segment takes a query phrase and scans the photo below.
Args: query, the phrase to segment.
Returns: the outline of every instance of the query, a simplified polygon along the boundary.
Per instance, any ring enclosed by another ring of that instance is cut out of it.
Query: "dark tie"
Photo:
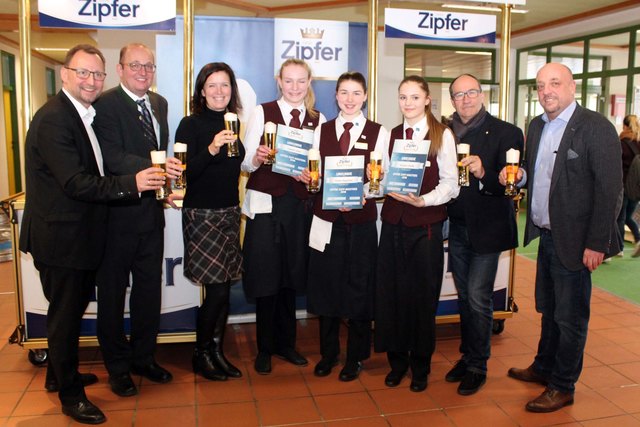
[[[414,131],[411,127],[408,127],[405,131],[406,135],[406,139],[408,140],[412,140],[413,135]]]
[[[141,114],[140,119],[142,124],[143,132],[145,139],[157,149],[158,148],[157,141],[152,119],[149,111],[146,106],[145,99],[140,99],[135,102],[141,107]]]
[[[353,123],[349,122],[345,122],[343,126],[344,127],[344,131],[340,137],[339,139],[339,143],[341,151],[343,155],[347,155],[348,151],[349,151],[350,141],[350,130],[353,126]]]
[[[291,113],[292,118],[289,124],[290,127],[301,129],[300,115],[301,111],[297,109],[293,109],[292,108]]]

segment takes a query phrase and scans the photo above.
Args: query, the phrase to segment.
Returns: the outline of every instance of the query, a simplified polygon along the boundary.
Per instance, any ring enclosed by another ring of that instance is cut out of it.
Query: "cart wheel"
[[[492,330],[493,334],[500,334],[504,331],[505,319],[495,319],[497,320],[493,320]]]
[[[36,366],[40,366],[48,362],[48,349],[36,349],[34,350],[29,350],[28,359],[32,364]]]

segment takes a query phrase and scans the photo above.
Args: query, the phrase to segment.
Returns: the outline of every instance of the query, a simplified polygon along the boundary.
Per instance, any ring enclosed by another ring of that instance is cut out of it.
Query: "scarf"
[[[480,110],[472,119],[470,119],[467,123],[463,123],[460,117],[457,112],[454,112],[452,120],[452,125],[453,131],[456,137],[460,140],[467,134],[471,131],[481,126],[483,123],[488,113],[487,113],[483,104]]]

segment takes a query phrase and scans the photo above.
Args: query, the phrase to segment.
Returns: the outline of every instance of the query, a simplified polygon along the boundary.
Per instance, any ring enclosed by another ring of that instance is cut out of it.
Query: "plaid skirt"
[[[240,278],[242,269],[242,257],[239,241],[240,217],[240,207],[235,206],[230,208],[214,209],[182,208],[182,215],[184,248],[184,276],[196,283],[203,284],[220,283]]]

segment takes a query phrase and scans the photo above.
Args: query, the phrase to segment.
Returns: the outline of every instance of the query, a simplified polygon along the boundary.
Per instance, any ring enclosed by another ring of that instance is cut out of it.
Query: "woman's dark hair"
[[[338,91],[340,84],[344,81],[351,80],[357,82],[361,84],[364,90],[365,94],[367,93],[367,85],[365,77],[359,72],[355,71],[350,71],[344,73],[340,75],[336,83],[336,92]]]
[[[231,87],[231,97],[227,109],[229,112],[238,113],[242,110],[241,102],[239,97],[238,88],[234,72],[233,71],[230,66],[222,62],[215,62],[204,65],[198,74],[194,87],[193,97],[191,103],[191,109],[193,114],[201,113],[206,110],[206,98],[202,94],[205,83],[211,74],[218,72],[224,72],[229,76]]]
[[[425,111],[427,119],[427,123],[429,128],[429,137],[431,141],[429,152],[430,155],[437,155],[437,154],[441,147],[443,142],[443,134],[447,127],[438,121],[431,111],[431,102],[425,106]],[[415,83],[425,92],[427,97],[430,97],[430,90],[427,82],[420,76],[412,75],[404,78],[399,84],[398,89],[404,84],[411,82]]]

